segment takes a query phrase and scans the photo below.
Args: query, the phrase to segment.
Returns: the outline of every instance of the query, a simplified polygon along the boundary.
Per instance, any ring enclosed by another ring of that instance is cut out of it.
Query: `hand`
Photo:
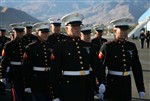
[[[26,88],[23,90],[27,93],[32,93],[31,88]]]
[[[105,92],[105,88],[106,89],[104,84],[100,84],[99,89],[99,93],[102,94]]]
[[[6,78],[2,78],[1,80],[0,78],[0,81],[4,83],[6,86]]]
[[[51,101],[60,101],[60,99],[58,98],[56,98]]]
[[[145,92],[141,91],[139,93],[139,97],[142,98],[144,98],[145,94]]]
[[[104,94],[100,93],[96,94],[96,96],[101,100],[105,99],[104,98]]]

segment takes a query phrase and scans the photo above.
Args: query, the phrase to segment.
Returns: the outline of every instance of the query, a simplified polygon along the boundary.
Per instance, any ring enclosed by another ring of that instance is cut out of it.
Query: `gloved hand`
[[[99,89],[99,93],[102,94],[104,93],[106,89],[104,84],[100,84]]]
[[[104,94],[103,93],[99,93],[95,95],[101,100],[105,99],[104,98]]]
[[[140,91],[139,93],[139,97],[142,98],[144,98],[145,94],[145,92],[144,91]]]
[[[2,78],[1,80],[0,78],[0,81],[4,83],[6,86],[6,78]]]
[[[60,99],[58,98],[56,98],[51,101],[60,101]]]
[[[32,93],[31,88],[26,88],[23,90],[27,93]]]

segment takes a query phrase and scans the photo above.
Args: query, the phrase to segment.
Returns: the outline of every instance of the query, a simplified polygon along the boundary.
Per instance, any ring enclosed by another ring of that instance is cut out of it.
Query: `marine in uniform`
[[[48,20],[50,23],[51,34],[50,35],[48,39],[49,42],[52,43],[57,44],[57,43],[62,41],[66,39],[67,37],[67,36],[61,33],[61,23],[60,19],[53,18],[49,18]]]
[[[136,47],[135,44],[126,40],[128,34],[128,30],[132,21],[132,19],[128,18],[120,18],[122,19],[117,19],[110,22],[112,25],[113,23],[113,30],[115,35],[115,39],[112,41],[104,43],[101,48],[99,55],[99,57],[102,61],[102,63],[106,69],[107,66],[108,73],[107,71],[106,86],[106,98],[108,98],[108,101],[131,101],[131,75],[131,70],[132,70],[135,81],[140,98],[143,98],[145,94],[144,84],[143,80],[143,76],[141,64],[139,60],[138,52]]]
[[[15,92],[15,96],[17,101],[23,101],[23,95],[24,91],[23,86],[22,67],[23,58],[23,54],[25,47],[24,43],[23,43],[22,39],[24,32],[24,26],[20,23],[14,23],[10,25],[12,28],[13,29],[15,38],[13,40],[6,43],[2,52],[2,76],[3,78],[7,78],[12,82],[13,82]],[[9,68],[10,66],[10,70],[8,74],[6,71],[8,66]]]
[[[9,41],[11,40],[9,38],[5,36],[6,32],[6,28],[5,27],[1,27],[0,30],[0,64],[1,66],[1,62],[2,56],[1,57],[3,46],[4,48],[4,44]],[[1,75],[2,69],[2,68],[0,65],[0,94],[4,94],[5,92],[6,84],[6,80],[4,79],[2,79],[2,73]]]
[[[33,42],[37,40],[37,36],[33,35],[32,32],[33,26],[33,22],[29,21],[24,21],[26,22],[22,22],[25,27],[25,35],[23,37],[23,41],[27,42],[26,43],[27,46],[28,44]]]
[[[11,40],[9,39],[11,38],[9,38],[5,36],[6,34],[6,28],[0,28],[0,62],[2,57],[1,54],[1,53],[5,43]]]
[[[33,25],[34,27],[37,31],[38,38],[37,41],[34,42],[27,45],[23,58],[24,58],[24,62],[23,67],[24,71],[25,83],[25,91],[32,91],[33,96],[35,99],[35,101],[52,101],[52,99],[54,99],[53,101],[57,101],[58,94],[57,91],[58,88],[53,87],[53,85],[58,85],[56,84],[55,83],[55,68],[53,68],[52,64],[53,58],[51,58],[51,55],[53,51],[54,46],[53,44],[48,42],[47,40],[49,35],[50,30],[49,27],[49,23],[45,22],[38,22],[40,23],[36,23]],[[54,84],[53,82],[54,80]]]
[[[87,44],[91,45],[91,32],[92,34],[91,29],[93,28],[89,25],[84,25],[81,27],[81,31],[80,36],[81,40],[85,41]],[[91,80],[93,81],[94,93],[96,96],[98,89],[99,83],[97,79],[96,78],[95,74],[92,69],[91,64],[90,66],[90,70]],[[92,43],[93,51],[95,49],[96,51],[96,46],[93,44]],[[97,96],[101,99],[103,99],[103,97]],[[90,52],[89,51],[89,53],[90,53]]]
[[[70,13],[72,14],[68,14],[61,18],[62,22],[64,22],[66,29],[65,27],[68,37],[68,39],[64,41],[63,41],[57,45],[53,53],[54,57],[55,68],[57,68],[57,78],[59,82],[60,80],[60,101],[94,101],[94,94],[93,83],[90,76],[90,65],[95,73],[98,77],[101,82],[99,83],[102,85],[104,85],[104,71],[102,66],[101,68],[101,64],[99,60],[95,50],[93,50],[92,44],[88,44],[80,39],[80,30],[82,22],[82,21],[84,17],[82,14],[78,13]],[[100,87],[102,91],[104,89]]]
[[[95,35],[96,36],[92,39],[92,43],[96,45],[97,51],[98,53],[101,47],[104,42],[107,42],[107,39],[103,38],[102,37],[104,28],[103,30],[103,27],[99,26],[100,27],[94,27]]]
[[[146,48],[149,48],[150,38],[150,31],[147,31],[145,38],[146,40]]]
[[[140,37],[139,35],[141,49],[145,48],[144,47],[144,45],[145,37],[144,30],[141,30]]]

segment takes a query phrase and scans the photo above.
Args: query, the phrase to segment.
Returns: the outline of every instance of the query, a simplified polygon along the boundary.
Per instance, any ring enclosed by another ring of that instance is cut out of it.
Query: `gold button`
[[[47,58],[47,56],[44,57]]]
[[[44,52],[44,54],[47,54],[47,52]]]
[[[71,55],[71,53],[68,53],[68,55]]]
[[[79,58],[80,59],[82,59],[81,55]]]
[[[81,69],[84,69],[84,67],[81,67]]]
[[[77,45],[78,45],[77,41],[76,44]]]
[[[123,49],[122,51],[124,52],[126,50]]]
[[[124,47],[123,44],[122,47]]]
[[[78,55],[79,54],[82,52],[78,51]]]
[[[44,64],[47,66],[49,64]]]
[[[46,50],[46,48],[43,49]]]
[[[45,60],[46,63],[48,60]]]
[[[79,49],[79,46],[77,46],[77,49]]]
[[[125,57],[125,54],[122,55]]]
[[[81,64],[83,64],[82,60],[80,63]]]
[[[123,61],[126,61],[124,58]]]
[[[123,65],[126,66],[126,64]]]
[[[45,47],[45,45],[42,46]]]
[[[69,83],[69,81],[66,82]]]

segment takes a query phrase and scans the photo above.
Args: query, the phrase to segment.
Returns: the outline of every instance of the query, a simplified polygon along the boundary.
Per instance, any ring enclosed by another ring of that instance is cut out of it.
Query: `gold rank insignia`
[[[99,59],[103,59],[103,55],[104,56],[102,52],[100,52],[99,55]]]

